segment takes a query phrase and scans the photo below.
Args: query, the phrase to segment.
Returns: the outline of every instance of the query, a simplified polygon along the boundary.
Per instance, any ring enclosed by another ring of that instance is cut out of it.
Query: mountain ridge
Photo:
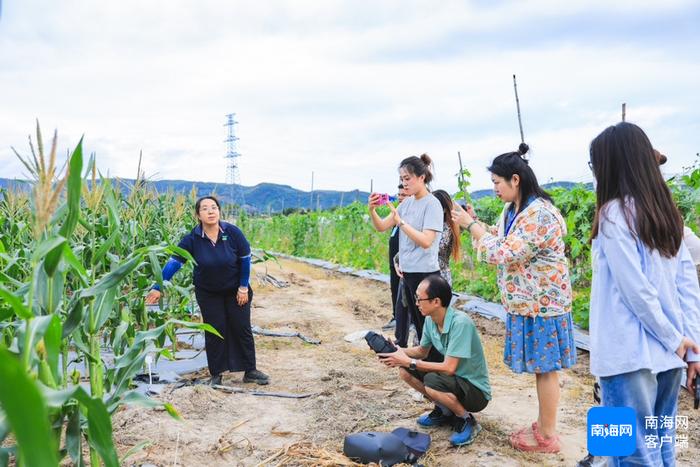
[[[237,185],[233,188],[225,184],[212,182],[202,182],[182,180],[146,180],[147,187],[154,189],[160,193],[170,191],[188,195],[195,187],[199,196],[214,194],[224,203],[229,203],[234,199],[238,205],[243,204],[246,210],[252,213],[267,213],[310,208],[324,210],[346,205],[356,201],[365,203],[370,192],[358,190],[343,191],[333,190],[315,190],[311,192],[297,189],[287,185],[264,182],[251,186]],[[0,178],[0,188],[11,189],[28,189],[30,183],[26,180]],[[578,184],[572,182],[562,181],[542,185],[545,189],[555,187],[570,188]],[[136,181],[132,179],[111,178],[111,181],[119,183],[129,191]],[[471,192],[472,198],[477,199],[487,196],[493,196],[493,190],[485,189]]]

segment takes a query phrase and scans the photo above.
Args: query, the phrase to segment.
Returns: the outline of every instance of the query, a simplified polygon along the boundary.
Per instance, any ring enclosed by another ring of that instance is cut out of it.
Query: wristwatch
[[[406,223],[402,218],[399,223],[399,226],[403,226],[407,224]]]
[[[416,359],[411,359],[409,366],[409,369],[412,370],[416,370],[417,366],[417,362]]]

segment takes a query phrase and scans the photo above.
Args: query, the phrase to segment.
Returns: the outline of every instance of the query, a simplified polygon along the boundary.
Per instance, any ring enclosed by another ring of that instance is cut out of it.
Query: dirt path
[[[323,341],[319,347],[294,338],[256,337],[258,367],[270,375],[273,382],[262,390],[300,393],[317,392],[319,396],[300,400],[223,393],[204,386],[185,387],[177,390],[166,389],[160,397],[177,407],[184,420],[176,423],[165,412],[138,408],[126,408],[114,416],[115,436],[121,454],[142,441],[151,441],[151,445],[130,458],[127,464],[203,466],[256,465],[279,453],[282,448],[296,442],[309,441],[318,447],[333,452],[341,451],[344,434],[360,431],[388,431],[400,426],[415,427],[415,417],[431,409],[431,404],[414,400],[405,385],[401,384],[395,373],[379,363],[363,342],[358,345],[346,343],[342,337],[357,330],[378,328],[390,317],[390,297],[387,285],[323,270],[297,262],[284,260],[280,271],[275,264],[268,266],[272,274],[291,283],[289,288],[255,287],[253,322],[263,328],[279,330],[296,330]],[[513,450],[507,442],[508,433],[536,419],[537,401],[533,375],[513,375],[502,363],[503,324],[473,315],[481,333],[488,362],[494,399],[477,417],[484,429],[473,445],[456,449],[449,446],[447,428],[429,430],[434,441],[424,463],[429,466],[494,465],[573,465],[585,455],[586,412],[591,404],[592,379],[588,373],[587,354],[581,354],[576,368],[563,374],[561,379],[562,393],[559,415],[559,427],[563,441],[563,451],[557,455],[522,454]],[[694,465],[700,433],[690,398],[685,394],[681,402],[681,413],[690,417],[689,448],[680,453],[680,465]],[[224,376],[224,384],[243,387],[242,373]],[[282,456],[264,463],[275,466]],[[301,460],[284,465],[301,464]]]

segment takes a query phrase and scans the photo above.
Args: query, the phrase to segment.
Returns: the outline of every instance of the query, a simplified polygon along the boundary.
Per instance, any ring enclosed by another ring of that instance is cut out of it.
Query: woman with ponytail
[[[606,129],[591,142],[589,164],[596,180],[596,211],[592,231],[592,251],[593,273],[590,308],[590,372],[600,378],[603,407],[632,407],[636,414],[636,450],[629,456],[611,458],[609,465],[675,465],[675,423],[667,424],[665,420],[675,420],[682,374],[687,366],[687,389],[695,391],[695,377],[700,369],[700,349],[696,343],[700,341],[700,291],[692,259],[683,239],[683,221],[659,169],[650,141],[641,128],[627,121]],[[658,420],[658,424],[645,422],[649,419]]]
[[[523,451],[554,453],[560,451],[560,442],[556,432],[556,418],[560,395],[558,370],[572,366],[576,360],[571,314],[572,294],[564,241],[566,223],[546,192],[539,185],[537,179],[525,156],[530,148],[523,143],[516,152],[505,153],[496,157],[489,168],[496,195],[506,203],[497,226],[487,226],[476,220],[473,209],[463,210],[458,204],[454,204],[453,219],[469,232],[476,246],[478,257],[489,263],[497,265],[498,281],[504,307],[507,311],[504,362],[516,373],[535,373],[539,405],[537,421],[511,435],[510,440],[513,447]]]
[[[410,322],[415,325],[418,338],[421,338],[425,317],[419,312],[415,297],[418,286],[423,279],[431,274],[439,274],[438,250],[443,229],[443,210],[437,198],[430,193],[428,186],[433,178],[431,170],[432,162],[427,153],[418,157],[414,156],[404,159],[399,166],[399,172],[403,188],[407,196],[397,209],[390,203],[391,214],[381,219],[376,211],[380,201],[380,194],[372,193],[369,198],[369,211],[374,228],[379,232],[383,232],[395,226],[399,227],[399,261],[404,287],[402,292],[407,299],[408,307],[397,307],[396,326],[396,343],[403,348],[408,345],[408,331]],[[432,361],[440,361],[440,355],[435,352],[431,355]]]

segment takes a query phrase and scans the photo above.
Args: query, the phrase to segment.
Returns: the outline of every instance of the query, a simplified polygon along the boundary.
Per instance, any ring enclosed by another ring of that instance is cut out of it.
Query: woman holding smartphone
[[[402,160],[398,169],[407,198],[396,208],[389,202],[391,213],[383,219],[377,214],[376,209],[382,200],[382,195],[373,192],[369,198],[369,212],[374,228],[381,233],[397,226],[399,230],[399,262],[403,276],[404,292],[409,306],[403,311],[396,314],[396,341],[399,346],[406,347],[408,342],[408,329],[411,322],[415,325],[418,338],[422,337],[424,318],[419,311],[415,299],[417,288],[421,281],[430,274],[439,274],[438,250],[443,226],[443,212],[440,202],[429,191],[428,187],[433,178],[431,170],[432,161],[426,153],[419,157],[413,156]],[[440,361],[440,355],[435,352],[429,358]]]

